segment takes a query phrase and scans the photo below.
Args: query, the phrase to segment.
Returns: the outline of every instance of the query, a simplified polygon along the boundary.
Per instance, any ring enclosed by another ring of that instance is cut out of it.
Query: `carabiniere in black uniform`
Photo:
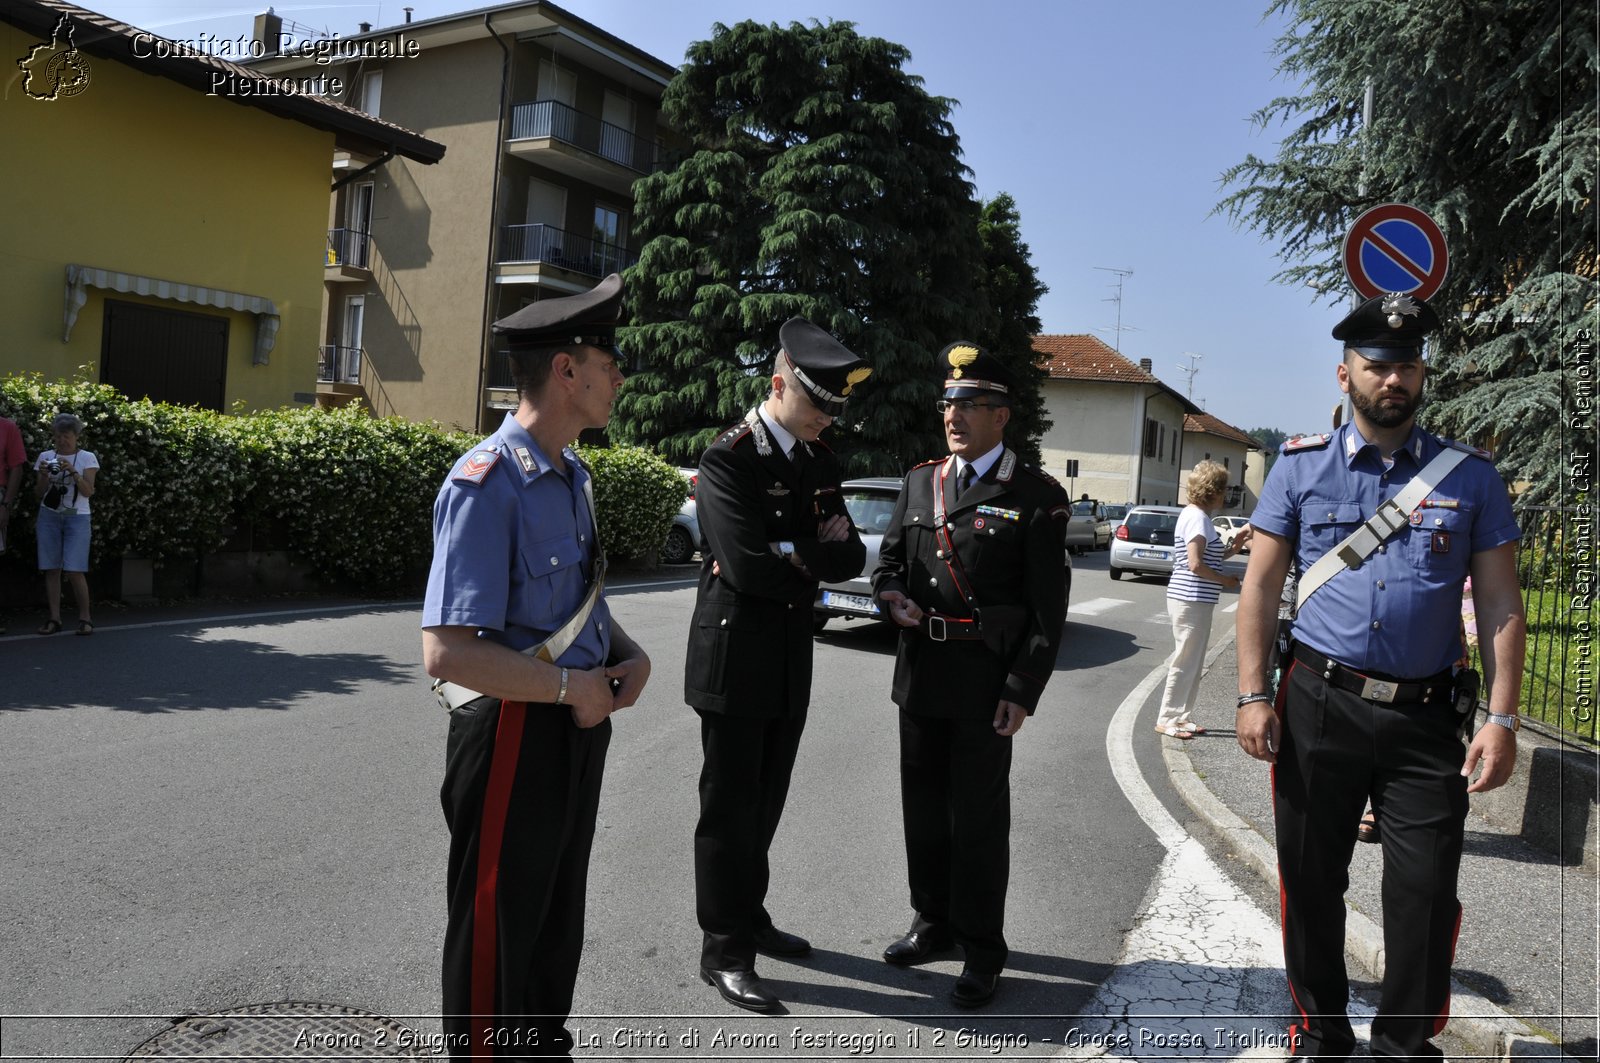
[[[808,707],[812,674],[812,608],[819,581],[853,579],[865,565],[865,547],[852,524],[844,541],[819,541],[819,527],[832,516],[849,517],[842,500],[840,463],[823,443],[795,438],[792,456],[779,446],[766,408],[774,402],[811,402],[791,409],[837,417],[854,386],[870,374],[862,361],[822,330],[797,317],[781,329],[786,400],[775,395],[715,440],[701,458],[697,491],[698,515],[704,541],[703,562],[685,662],[685,700],[700,716],[704,762],[699,787],[701,810],[694,837],[697,917],[703,932],[702,977],[736,1006],[765,1012],[780,1004],[753,971],[756,950],[793,957],[811,951],[808,941],[776,929],[764,904],[769,884],[768,852],[781,817]]]
[[[900,711],[901,783],[911,902],[916,914],[910,932],[883,954],[890,963],[915,965],[953,944],[962,947],[967,965],[951,999],[961,1006],[978,1006],[988,1001],[1008,954],[1003,928],[1009,869],[1011,735],[999,734],[995,722],[998,704],[1007,700],[1032,714],[1055,667],[1066,615],[1065,529],[1071,506],[1062,487],[1046,474],[1022,465],[1016,452],[1008,448],[957,496],[957,456],[911,468],[881,548],[874,580],[874,595],[897,591],[922,608],[921,624],[901,629],[891,697]],[[945,348],[956,378],[946,382],[946,399],[991,395],[1006,403],[1009,374],[986,353],[966,344]]]

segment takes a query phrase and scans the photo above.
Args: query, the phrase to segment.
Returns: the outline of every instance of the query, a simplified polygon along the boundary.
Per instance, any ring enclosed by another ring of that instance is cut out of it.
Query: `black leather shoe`
[[[727,1002],[745,1009],[758,1012],[768,1012],[776,1010],[782,1004],[778,997],[766,986],[754,971],[712,970],[702,967],[699,974],[705,983],[714,987]]]
[[[969,967],[964,967],[951,993],[951,1001],[958,1006],[971,1008],[981,1006],[989,1002],[995,994],[1000,973],[983,973],[975,971]]]
[[[947,934],[942,934],[932,931],[921,931],[913,930],[887,947],[883,954],[884,960],[892,964],[908,966],[924,963],[931,959],[938,953],[954,949],[954,940]]]
[[[808,955],[812,950],[811,943],[802,937],[781,931],[774,927],[770,926],[754,931],[754,942],[756,949],[760,952],[779,957],[796,957]]]

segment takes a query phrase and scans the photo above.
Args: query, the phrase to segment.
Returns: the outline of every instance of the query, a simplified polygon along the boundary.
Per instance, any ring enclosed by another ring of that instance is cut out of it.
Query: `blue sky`
[[[980,195],[1013,194],[1040,278],[1051,288],[1038,308],[1046,333],[1092,333],[1115,345],[1115,275],[1095,267],[1131,269],[1123,284],[1121,351],[1129,358],[1151,358],[1156,375],[1181,394],[1190,388],[1181,366],[1198,364],[1191,397],[1210,412],[1242,429],[1265,425],[1292,432],[1325,430],[1338,395],[1333,376],[1340,350],[1328,334],[1347,304],[1273,282],[1277,249],[1209,212],[1222,195],[1218,175],[1247,154],[1275,155],[1279,131],[1256,129],[1247,119],[1257,108],[1298,88],[1279,77],[1272,51],[1282,21],[1262,19],[1267,0],[986,0],[682,0],[673,4],[635,0],[554,0],[558,5],[671,63],[681,62],[688,43],[708,36],[713,22],[850,20],[864,33],[905,44],[928,91],[960,101],[953,118]],[[105,14],[171,38],[248,34],[259,7],[227,0],[81,0]],[[402,22],[406,2],[419,20],[486,5],[468,0],[386,0],[380,2],[277,3],[278,14],[315,29],[352,35],[363,20],[384,27]]]

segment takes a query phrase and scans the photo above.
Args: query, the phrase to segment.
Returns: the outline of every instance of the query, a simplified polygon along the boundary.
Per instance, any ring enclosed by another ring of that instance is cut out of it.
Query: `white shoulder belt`
[[[1341,571],[1358,569],[1384,540],[1409,523],[1410,515],[1420,504],[1467,455],[1465,451],[1446,447],[1433,459],[1395,496],[1380,505],[1374,515],[1357,528],[1353,533],[1313,564],[1302,576],[1299,582],[1295,609],[1297,614],[1312,594]]]
[[[592,487],[593,478],[591,473],[583,486],[592,526],[597,557],[593,579],[582,603],[570,619],[543,641],[520,652],[552,664],[571,646],[583,629],[602,593],[606,568],[606,561],[600,539],[600,534]],[[431,689],[442,706],[449,711],[485,695],[460,685],[440,679],[433,681]]]

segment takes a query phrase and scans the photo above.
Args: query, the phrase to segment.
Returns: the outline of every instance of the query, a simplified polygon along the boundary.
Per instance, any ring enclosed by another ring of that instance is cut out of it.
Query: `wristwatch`
[[[786,560],[792,557],[795,551],[794,545],[792,541],[780,541],[777,543],[779,556]]]
[[[1487,716],[1488,722],[1504,727],[1515,733],[1519,732],[1521,725],[1520,714],[1515,713],[1505,714],[1490,712]]]

